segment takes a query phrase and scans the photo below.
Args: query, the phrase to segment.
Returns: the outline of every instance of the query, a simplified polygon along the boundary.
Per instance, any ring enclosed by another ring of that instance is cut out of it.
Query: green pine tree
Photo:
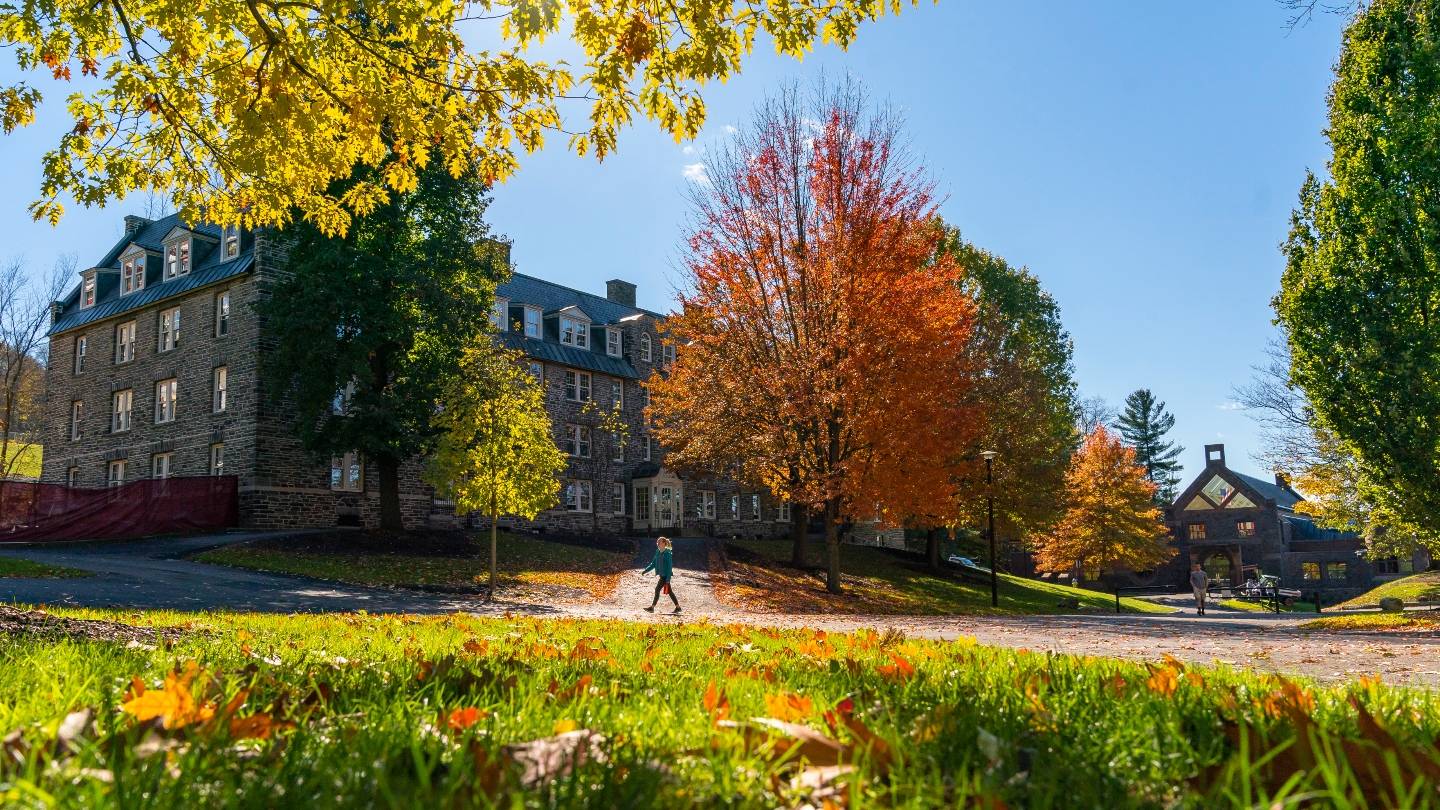
[[[1173,501],[1179,481],[1179,464],[1177,459],[1184,449],[1164,439],[1175,423],[1175,416],[1167,411],[1165,403],[1156,399],[1149,389],[1138,389],[1126,397],[1124,411],[1116,420],[1115,426],[1126,443],[1135,450],[1136,462],[1144,467],[1147,479],[1157,487],[1156,501],[1163,504]]]

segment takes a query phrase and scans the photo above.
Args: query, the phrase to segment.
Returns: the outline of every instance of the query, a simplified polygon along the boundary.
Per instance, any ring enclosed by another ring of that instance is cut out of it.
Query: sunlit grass
[[[825,592],[822,566],[823,543],[812,543],[808,550],[811,567],[803,570],[788,566],[791,546],[788,541],[740,540],[728,544],[741,552],[730,554],[730,568],[722,574],[715,570],[716,594],[730,604],[764,611],[810,613],[846,613],[894,615],[1019,614],[1076,612],[1064,603],[1074,598],[1084,611],[1114,612],[1114,595],[1002,574],[1000,578],[1000,608],[991,608],[989,584],[978,580],[934,575],[915,563],[879,548],[845,545],[841,550],[844,595],[836,596]],[[1169,613],[1174,609],[1144,600],[1121,598],[1124,612]]]
[[[1440,614],[1407,612],[1403,613],[1364,613],[1328,616],[1304,623],[1301,627],[1305,629],[1340,631],[1419,631],[1440,629]]]
[[[1051,655],[870,633],[832,634],[693,624],[656,626],[604,621],[343,615],[297,616],[69,611],[66,615],[116,619],[172,628],[167,644],[155,648],[12,636],[0,645],[0,731],[19,728],[30,746],[19,762],[0,769],[0,803],[9,806],[451,807],[480,805],[628,808],[699,806],[786,807],[817,801],[816,784],[839,807],[1009,806],[1014,807],[1179,807],[1284,806],[1367,806],[1396,791],[1416,791],[1389,805],[1423,807],[1437,795],[1410,757],[1433,758],[1440,727],[1440,700],[1431,692],[1384,687],[1372,682],[1329,688],[1229,670]],[[510,746],[572,729],[595,731],[601,756],[525,779]],[[155,694],[167,675],[193,661],[198,668],[174,728],[142,723],[121,705],[136,694],[133,677]],[[96,728],[58,758],[49,742],[67,711],[96,708]],[[1396,740],[1386,745],[1356,723],[1360,705]],[[1388,757],[1397,787],[1377,784],[1371,763]],[[1313,763],[1291,780],[1298,731]],[[821,773],[801,766],[829,757],[852,769]],[[756,716],[786,720],[794,728],[754,725]]]
[[[88,572],[63,567],[44,564],[18,558],[6,556],[0,556],[0,578],[69,578],[91,576]]]
[[[1425,598],[1440,599],[1440,571],[1428,571],[1397,579],[1384,583],[1360,595],[1337,605],[1340,609],[1356,607],[1376,607],[1382,598],[1398,598],[1407,603],[1416,603]]]

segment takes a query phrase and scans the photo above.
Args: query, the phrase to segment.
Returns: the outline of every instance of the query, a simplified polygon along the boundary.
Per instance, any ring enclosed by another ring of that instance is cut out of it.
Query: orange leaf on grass
[[[133,697],[122,705],[122,709],[140,722],[144,722],[159,718],[166,729],[180,728],[193,723],[205,722],[214,715],[215,707],[213,703],[197,701],[192,690],[192,683],[201,672],[197,663],[190,661],[183,671],[173,671],[166,675],[163,688],[156,690],[147,690],[142,682],[137,679],[132,680]]]
[[[888,679],[901,681],[906,680],[915,675],[916,669],[909,661],[902,657],[892,653],[890,656],[892,663],[887,665],[881,665],[876,668],[877,672]]]
[[[703,697],[703,706],[714,722],[719,722],[728,718],[730,713],[730,701],[712,679],[708,685]]]
[[[470,728],[478,722],[490,716],[489,711],[475,707],[465,707],[451,711],[447,719],[447,726],[452,730],[458,731]]]
[[[783,721],[793,721],[802,720],[812,713],[813,705],[810,699],[799,695],[786,693],[766,695],[765,700],[766,710],[769,715]]]

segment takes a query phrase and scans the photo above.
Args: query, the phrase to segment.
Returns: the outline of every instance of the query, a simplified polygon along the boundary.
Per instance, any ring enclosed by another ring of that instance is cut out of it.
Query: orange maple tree
[[[953,472],[977,431],[976,409],[955,396],[973,373],[966,347],[976,308],[959,283],[962,270],[942,245],[945,232],[935,213],[932,185],[903,148],[898,120],[886,112],[873,112],[856,83],[818,87],[808,98],[792,87],[761,106],[751,127],[710,154],[707,181],[693,187],[694,216],[683,266],[682,312],[669,322],[670,340],[682,347],[667,377],[652,381],[650,414],[670,465],[735,474],[793,503],[796,563],[802,563],[805,516],[817,510],[825,517],[828,590],[840,591],[838,526],[843,519],[901,523],[915,515],[953,512]]]
[[[1037,541],[1036,564],[1041,571],[1063,572],[1085,567],[1150,569],[1172,558],[1175,552],[1168,544],[1168,534],[1154,501],[1155,485],[1146,479],[1144,468],[1136,462],[1134,451],[1103,426],[1096,426],[1073,457],[1065,479],[1065,514],[1054,528]]]

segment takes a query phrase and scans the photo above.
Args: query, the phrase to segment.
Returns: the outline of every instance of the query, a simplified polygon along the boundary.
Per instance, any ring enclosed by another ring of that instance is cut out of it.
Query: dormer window
[[[606,328],[606,354],[612,357],[620,357],[622,353],[622,338],[620,330],[613,328]]]
[[[560,339],[562,344],[583,348],[588,348],[588,324],[572,318],[560,317]]]
[[[230,225],[223,228],[222,247],[222,256],[224,260],[236,258],[240,252],[240,230],[238,225]]]
[[[507,299],[501,298],[497,298],[492,311],[491,320],[492,325],[498,332],[505,332],[509,328],[507,323],[509,303]]]
[[[538,308],[526,306],[524,310],[524,333],[526,337],[539,339],[541,336],[541,321],[542,313]]]
[[[165,277],[167,281],[189,274],[191,262],[191,241],[188,237],[167,243],[165,250]]]
[[[96,303],[97,278],[93,270],[83,276],[80,298],[80,306],[82,309],[92,307]]]
[[[146,268],[145,261],[145,253],[137,252],[122,259],[120,292],[122,296],[144,289]]]

